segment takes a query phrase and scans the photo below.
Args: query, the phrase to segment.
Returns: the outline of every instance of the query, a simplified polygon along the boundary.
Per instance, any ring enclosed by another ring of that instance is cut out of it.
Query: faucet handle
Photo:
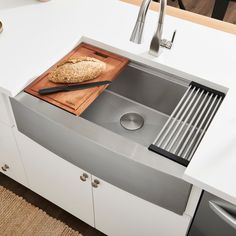
[[[170,41],[166,39],[162,39],[160,43],[160,46],[164,47],[168,49],[171,49],[172,46],[175,38],[176,33],[176,29],[173,33],[171,41]]]

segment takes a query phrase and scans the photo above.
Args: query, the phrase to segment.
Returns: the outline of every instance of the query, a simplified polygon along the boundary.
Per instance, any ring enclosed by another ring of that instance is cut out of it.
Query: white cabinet
[[[93,176],[92,176],[95,186],[93,189],[95,218],[95,227],[106,234],[112,236],[163,236],[183,236],[186,234],[191,218],[187,216],[181,216],[157,206],[151,203],[139,198],[108,183]]]
[[[17,131],[17,139],[22,156],[28,179],[30,188],[34,191],[66,210],[87,223],[95,227],[99,230],[110,236],[156,236],[162,235],[165,236],[185,236],[191,219],[191,217],[184,215],[179,215],[167,210],[135,196],[104,181],[92,175],[73,165],[44,148]]]
[[[82,220],[90,225],[94,226],[93,202],[92,197],[91,175],[85,172],[81,169],[73,165],[47,150],[19,132],[16,132],[17,140],[25,167],[28,179],[30,188],[34,191]]]
[[[0,123],[7,125],[12,127],[13,125],[13,119],[12,110],[11,112],[9,97],[1,93],[0,94]]]
[[[16,143],[13,133],[12,128],[7,126],[0,123],[0,171],[8,176],[26,186],[28,185],[27,182],[24,170]]]

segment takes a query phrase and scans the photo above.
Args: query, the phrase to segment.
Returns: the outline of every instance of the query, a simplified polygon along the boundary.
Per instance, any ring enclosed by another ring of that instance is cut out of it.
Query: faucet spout
[[[142,4],[141,4],[138,16],[133,30],[131,35],[130,40],[131,41],[135,43],[140,44],[142,40],[142,36],[146,18],[146,15],[152,0],[143,0]],[[160,46],[163,28],[164,17],[165,13],[165,9],[167,4],[167,0],[160,0],[160,9],[158,23],[157,29],[155,33],[151,42],[149,53],[152,55],[156,56],[158,53]]]

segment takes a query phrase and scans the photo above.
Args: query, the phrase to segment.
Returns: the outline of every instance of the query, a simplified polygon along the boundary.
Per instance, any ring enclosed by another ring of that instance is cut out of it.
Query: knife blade
[[[112,81],[105,80],[107,81],[102,81],[89,83],[81,84],[75,84],[71,85],[59,86],[49,88],[45,88],[38,90],[38,93],[41,95],[46,95],[59,92],[66,92],[78,90],[81,90],[93,87],[100,86],[113,83],[112,82]]]

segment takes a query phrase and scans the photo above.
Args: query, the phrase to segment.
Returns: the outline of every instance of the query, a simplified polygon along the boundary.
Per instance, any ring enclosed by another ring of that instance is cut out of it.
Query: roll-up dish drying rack
[[[153,143],[149,146],[149,150],[153,151],[166,157],[182,165],[187,166],[191,160],[195,152],[212,120],[224,98],[225,94],[216,90],[210,88],[194,82],[191,82],[188,88],[172,113]]]

